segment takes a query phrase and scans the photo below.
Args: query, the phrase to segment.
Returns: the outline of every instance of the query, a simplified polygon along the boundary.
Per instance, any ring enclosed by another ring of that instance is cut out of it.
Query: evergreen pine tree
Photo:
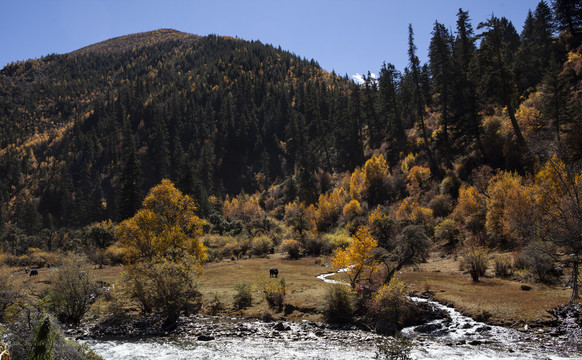
[[[142,189],[143,179],[143,174],[140,160],[136,151],[133,136],[129,135],[126,139],[127,145],[124,153],[125,157],[119,175],[117,187],[118,196],[116,202],[118,216],[118,220],[123,220],[127,218],[132,217],[141,206],[143,195]]]
[[[449,134],[450,122],[451,100],[454,70],[453,72],[452,45],[452,37],[444,25],[435,22],[429,49],[430,66],[434,87],[434,91],[437,96],[437,100],[441,114],[442,139],[441,137],[443,153],[443,159],[446,166],[452,168],[452,156],[451,143]]]
[[[420,129],[421,135],[423,139],[423,146],[427,156],[428,156],[431,172],[440,178],[441,171],[430,147],[428,132],[425,123],[425,104],[424,93],[422,85],[422,78],[420,62],[416,54],[416,47],[414,43],[414,35],[412,25],[409,23],[408,31],[409,35],[408,40],[409,45],[408,49],[410,73],[414,86],[414,105],[417,123]]]
[[[489,19],[479,24],[478,29],[485,29],[485,31],[479,35],[481,39],[480,47],[475,62],[476,67],[472,71],[472,76],[480,90],[481,100],[505,107],[511,122],[518,145],[523,149],[526,149],[526,144],[520,128],[515,117],[515,111],[517,104],[517,99],[516,86],[514,78],[514,74],[511,68],[513,56],[509,50],[515,46],[511,29],[506,29],[509,23],[492,15]]]

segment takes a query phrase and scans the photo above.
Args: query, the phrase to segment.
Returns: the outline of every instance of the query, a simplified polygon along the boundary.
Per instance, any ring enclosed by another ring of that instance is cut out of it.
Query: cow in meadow
[[[277,278],[278,276],[278,271],[279,273],[278,269],[274,268],[271,268],[270,271],[270,277],[273,277]]]

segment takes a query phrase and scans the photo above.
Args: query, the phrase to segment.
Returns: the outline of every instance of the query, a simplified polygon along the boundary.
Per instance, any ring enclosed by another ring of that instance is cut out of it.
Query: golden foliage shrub
[[[280,245],[280,251],[287,253],[288,257],[292,259],[296,259],[300,257],[301,254],[304,249],[302,243],[296,240],[292,239],[288,239],[283,241]]]
[[[508,241],[513,241],[524,242],[535,236],[535,208],[533,195],[534,191],[532,186],[525,185],[521,176],[514,173],[504,172],[500,172],[489,181],[489,185],[487,189],[487,201],[486,199],[487,210],[485,227],[488,233],[495,238],[503,238]]]
[[[409,194],[414,195],[419,194],[424,187],[428,185],[428,180],[430,179],[431,175],[430,169],[425,167],[419,166],[413,166],[410,170],[406,179],[406,186]]]
[[[342,211],[343,214],[346,219],[351,219],[361,214],[361,208],[360,203],[358,200],[354,199],[345,205]]]
[[[342,213],[344,207],[348,201],[349,195],[343,187],[336,187],[330,192],[320,195],[315,214],[317,228],[325,231],[335,224]]]
[[[259,220],[265,218],[265,213],[259,202],[259,198],[257,194],[251,196],[243,194],[241,194],[229,200],[228,198],[224,203],[223,212],[224,217],[233,220],[240,220],[246,223],[250,222],[254,220]]]
[[[479,233],[484,229],[486,214],[486,203],[485,196],[477,191],[475,187],[468,185],[462,185],[459,191],[459,196],[457,204],[452,214],[452,218],[459,222],[470,232],[475,235]]]

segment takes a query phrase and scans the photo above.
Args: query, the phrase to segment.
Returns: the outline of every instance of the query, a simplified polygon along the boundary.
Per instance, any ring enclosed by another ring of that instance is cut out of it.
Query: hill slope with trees
[[[171,30],[161,30],[113,39],[72,53],[11,64],[0,71],[0,156],[1,242],[3,250],[20,257],[30,248],[69,250],[89,241],[95,227],[109,229],[109,241],[92,244],[102,250],[114,242],[115,223],[92,224],[108,219],[118,223],[135,215],[147,191],[167,178],[198,203],[197,215],[207,220],[202,228],[210,237],[204,241],[210,260],[256,252],[263,254],[276,247],[292,256],[328,254],[341,247],[342,265],[358,258],[363,262],[357,268],[384,271],[383,284],[404,266],[422,262],[433,245],[447,252],[468,252],[465,264],[476,282],[483,273],[483,258],[487,248],[516,251],[510,267],[528,269],[539,282],[557,281],[568,268],[575,299],[579,264],[582,258],[582,207],[581,36],[582,12],[577,1],[555,0],[551,5],[542,0],[529,14],[520,34],[510,20],[492,15],[473,29],[468,13],[459,8],[455,31],[435,21],[430,44],[428,64],[419,63],[412,25],[409,29],[409,66],[401,71],[385,62],[377,79],[368,74],[361,85],[325,71],[313,60],[309,61],[270,45],[217,36],[198,37]],[[355,238],[374,245],[373,253],[348,250]],[[350,279],[355,288],[364,272]]]

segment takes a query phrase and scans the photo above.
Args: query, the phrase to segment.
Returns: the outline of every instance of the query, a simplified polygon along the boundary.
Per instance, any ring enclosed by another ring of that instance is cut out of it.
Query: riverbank
[[[553,317],[548,311],[559,306],[567,304],[571,294],[571,290],[559,285],[547,285],[536,283],[496,278],[490,270],[477,284],[472,281],[470,275],[458,269],[458,262],[451,257],[442,258],[433,255],[427,262],[420,265],[418,269],[409,268],[399,274],[400,278],[409,286],[412,291],[423,292],[429,290],[433,295],[434,299],[444,304],[450,304],[463,314],[489,324],[515,328],[533,328],[551,326]]]
[[[222,303],[217,314],[229,317],[271,318],[275,320],[310,321],[318,322],[322,320],[325,293],[328,285],[316,276],[334,271],[329,265],[330,259],[323,257],[308,257],[295,260],[286,259],[283,254],[273,254],[265,258],[255,258],[209,263],[204,266],[204,275],[199,278],[199,289],[202,293],[205,303],[202,309],[203,313],[211,313],[210,303],[215,299]],[[458,269],[458,262],[452,257],[441,258],[435,252],[431,257],[417,268],[407,267],[397,275],[409,288],[410,292],[421,293],[428,290],[432,293],[435,300],[445,304],[450,304],[464,314],[491,324],[523,329],[527,325],[529,329],[551,325],[553,317],[548,310],[567,303],[570,295],[570,290],[559,286],[549,286],[536,283],[525,283],[486,276],[478,283],[473,283],[469,275],[464,273]],[[233,302],[237,283],[245,282],[255,285],[261,277],[269,277],[269,268],[278,268],[280,278],[285,278],[287,311],[277,311],[270,308],[259,292],[253,292],[253,306],[243,310],[234,309]],[[17,278],[41,294],[51,281],[51,271],[40,271],[38,276],[30,277],[23,273],[16,274]],[[97,280],[112,285],[118,281],[123,268],[118,266],[100,269],[88,268]],[[109,312],[109,301],[100,298],[93,306],[88,318],[94,318]],[[346,280],[341,273],[330,278],[338,280]],[[532,288],[528,291],[522,290],[522,284]]]
[[[378,344],[383,338],[372,332],[361,329],[354,325],[340,326],[308,321],[270,321],[248,318],[233,318],[199,314],[180,318],[175,329],[165,332],[161,326],[163,321],[162,317],[149,316],[112,324],[100,323],[85,332],[94,336],[79,336],[80,327],[68,335],[87,342],[98,353],[109,360],[133,360],[150,358],[153,351],[159,359],[185,359],[196,358],[221,359],[227,357],[237,359],[268,359],[272,358],[289,359],[377,359]],[[577,359],[579,352],[574,343],[540,333],[527,333],[501,327],[489,326],[465,317],[453,309],[427,299],[413,298],[413,302],[430,306],[446,315],[421,325],[403,329],[403,334],[412,341],[412,358],[417,359],[445,358],[450,359],[481,359],[486,358],[521,359]]]

